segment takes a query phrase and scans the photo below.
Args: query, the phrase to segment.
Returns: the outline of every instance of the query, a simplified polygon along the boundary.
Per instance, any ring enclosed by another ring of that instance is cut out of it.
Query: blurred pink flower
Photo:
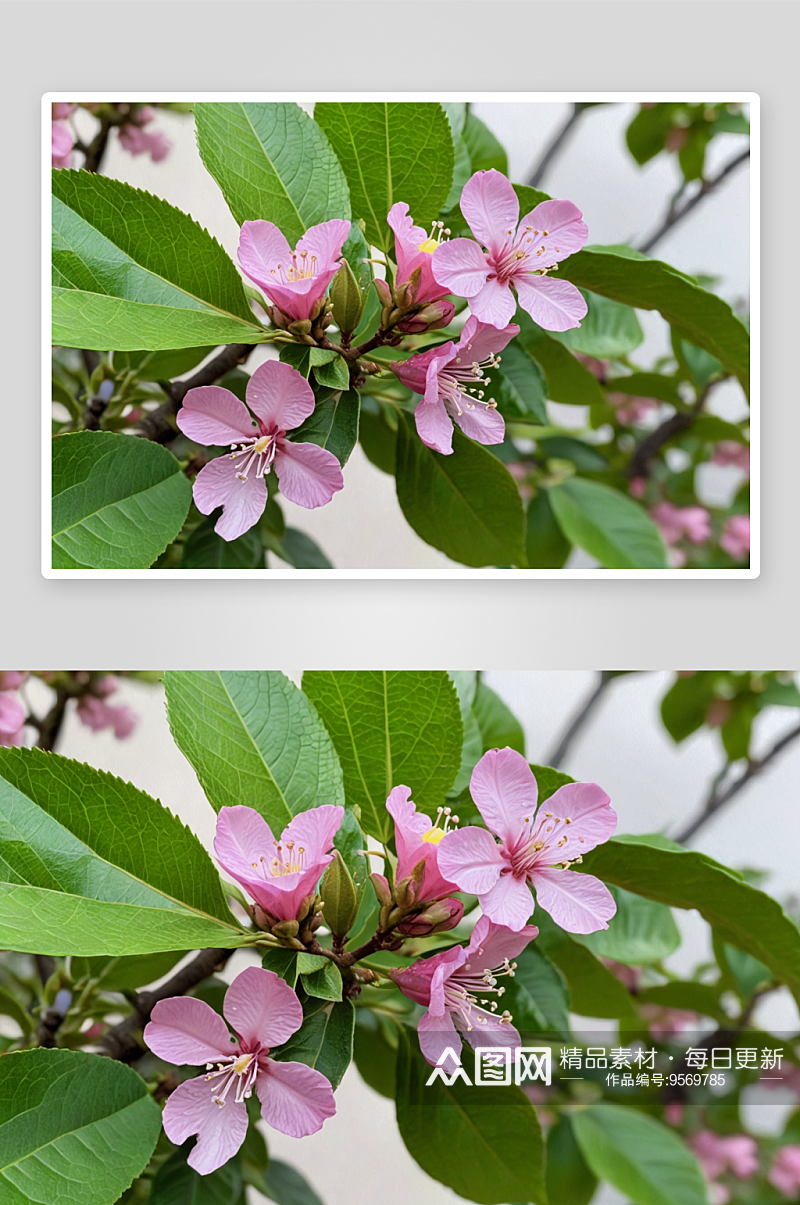
[[[291,249],[283,233],[271,222],[263,220],[246,221],[241,228],[238,252],[239,262],[245,274],[261,288],[270,301],[292,322],[313,319],[319,315],[327,288],[340,266],[342,248],[350,230],[350,221],[335,219],[310,227],[297,243],[295,251]]]
[[[17,690],[27,679],[29,675],[28,671],[0,671],[0,692],[5,691]]]
[[[735,466],[750,477],[750,449],[748,445],[733,441],[722,441],[716,445],[711,462],[723,466]]]
[[[147,131],[142,128],[152,122],[155,114],[151,106],[141,106],[131,115],[131,120],[119,129],[119,140],[124,149],[134,155],[149,153],[153,162],[159,162],[167,156],[172,147],[171,141],[160,131]]]
[[[561,331],[577,327],[587,312],[587,304],[578,289],[568,281],[548,277],[547,271],[584,246],[589,233],[578,208],[568,200],[549,200],[541,203],[519,220],[519,201],[510,182],[500,171],[477,171],[464,186],[461,196],[461,211],[477,242],[461,237],[442,243],[433,253],[433,269],[436,280],[451,293],[468,298],[473,316],[504,329],[513,317],[517,306],[510,287],[515,289],[520,306],[544,329]]]
[[[704,1173],[710,1181],[727,1172],[740,1179],[750,1179],[758,1170],[758,1145],[755,1139],[748,1135],[742,1134],[724,1136],[709,1130],[702,1130],[693,1136],[689,1143]]]
[[[797,1199],[796,1194],[800,1194],[800,1145],[790,1144],[781,1147],[776,1151],[767,1178],[770,1183],[785,1197],[789,1199]]]
[[[669,502],[665,501],[656,505],[651,512],[652,518],[660,529],[665,542],[669,547],[682,538],[687,538],[691,543],[702,544],[711,536],[711,516],[705,508],[698,506],[679,507]]]
[[[659,403],[655,399],[643,397],[634,396],[619,392],[610,392],[607,396],[610,404],[614,407],[617,418],[622,425],[631,425],[642,423],[652,414],[658,411]]]
[[[490,831],[473,825],[446,834],[439,847],[439,869],[463,891],[478,895],[483,913],[494,922],[520,931],[534,910],[529,884],[536,890],[536,904],[549,912],[558,925],[571,932],[588,933],[607,928],[617,909],[609,889],[596,877],[570,870],[568,865],[582,861],[582,855],[609,839],[616,827],[617,817],[606,794],[597,784],[576,782],[563,785],[537,810],[538,787],[530,766],[522,755],[508,747],[488,751],[476,765],[470,781],[470,794]]]
[[[74,143],[73,135],[66,125],[59,121],[53,121],[52,126],[52,143],[51,150],[52,168],[59,169],[71,167],[72,159],[71,153]]]
[[[750,516],[741,514],[731,516],[725,523],[719,542],[721,548],[737,561],[748,559],[750,548]]]
[[[317,1132],[336,1109],[331,1085],[323,1074],[301,1062],[277,1061],[269,1056],[272,1048],[283,1044],[300,1028],[304,1015],[299,999],[287,983],[272,971],[249,966],[239,974],[226,992],[223,1005],[225,1018],[238,1037],[233,1041],[224,1019],[203,1001],[192,997],[171,997],[157,1002],[144,1032],[145,1042],[157,1056],[178,1065],[205,1065],[208,1073],[182,1083],[170,1095],[163,1112],[163,1126],[168,1138],[178,1146],[194,1135],[199,1139],[186,1160],[200,1175],[207,1175],[232,1158],[244,1142],[248,1126],[247,1100],[255,1087],[263,1119],[276,1130],[296,1138]]]
[[[20,701],[15,697],[3,692],[0,696],[0,746],[17,746],[22,744],[25,715],[25,709]]]
[[[96,696],[87,694],[78,699],[76,710],[78,716],[82,723],[93,731],[97,732],[108,728],[112,729],[116,738],[124,739],[131,735],[138,723],[138,717],[130,708],[124,705],[112,706]]]
[[[52,105],[52,118],[54,121],[66,119],[74,112],[77,106],[75,103],[67,102],[54,102]]]
[[[639,500],[643,499],[646,493],[647,483],[646,478],[642,477],[635,477],[630,480],[629,489],[631,496]]]
[[[670,1101],[665,1105],[664,1112],[665,1121],[670,1125],[676,1127],[680,1127],[683,1123],[685,1108],[683,1104],[677,1101]]]
[[[647,1024],[650,1035],[654,1040],[663,1041],[682,1032],[699,1021],[699,1014],[693,1011],[662,1007],[656,1004],[642,1004],[641,1013]]]
[[[605,383],[610,365],[610,360],[601,359],[584,353],[574,353],[577,360],[601,383]]]

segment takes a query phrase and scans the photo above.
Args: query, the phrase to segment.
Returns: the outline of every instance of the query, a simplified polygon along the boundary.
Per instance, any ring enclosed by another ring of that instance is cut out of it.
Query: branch
[[[723,791],[718,791],[716,779],[709,796],[700,812],[691,820],[677,836],[675,840],[684,845],[713,816],[725,806],[790,745],[800,738],[800,723],[786,733],[771,747],[762,758],[749,760],[746,770]]]
[[[741,165],[749,159],[750,151],[749,147],[731,160],[719,171],[717,175],[703,182],[695,194],[679,209],[672,207],[662,222],[661,226],[637,249],[644,253],[649,253],[661,239],[690,213],[703,199],[709,195],[730,175]]]
[[[34,717],[28,716],[25,721],[37,728],[38,734],[36,746],[41,749],[52,752],[57,742],[65,716],[67,703],[70,697],[69,692],[59,688],[56,693],[56,698],[50,710],[42,719],[37,721]]]
[[[161,443],[166,443],[173,439],[177,434],[174,424],[174,418],[181,406],[186,393],[193,388],[212,384],[238,365],[244,363],[254,349],[255,344],[235,344],[224,347],[216,356],[187,379],[172,382],[169,389],[169,400],[147,414],[137,425],[137,435]]]
[[[653,431],[637,446],[625,471],[629,479],[648,476],[648,465],[650,460],[654,458],[663,446],[679,434],[688,429],[703,410],[711,388],[725,377],[707,383],[689,412],[676,412]]]
[[[545,763],[554,768],[558,768],[566,757],[573,741],[583,727],[594,710],[613,679],[614,675],[608,671],[600,671],[596,685],[567,726],[550,753],[546,755]]]
[[[98,132],[88,145],[79,141],[75,143],[75,148],[84,155],[83,170],[95,173],[99,171],[102,159],[105,152],[110,133],[115,123],[103,116]]]
[[[572,107],[572,111],[546,148],[538,162],[532,170],[526,182],[528,186],[537,187],[550,163],[567,140],[575,125],[587,106],[575,103]]]
[[[118,1024],[110,1029],[100,1040],[101,1054],[117,1060],[130,1063],[139,1058],[144,1052],[140,1032],[148,1022],[153,1009],[158,1001],[174,996],[185,994],[223,966],[234,953],[233,949],[207,949],[202,951],[190,962],[160,987],[151,992],[139,993],[135,999],[133,1012]]]

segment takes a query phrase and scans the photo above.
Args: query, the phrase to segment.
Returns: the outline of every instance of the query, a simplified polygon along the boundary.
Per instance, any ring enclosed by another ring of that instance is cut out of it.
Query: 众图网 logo
[[[550,1047],[520,1047],[516,1048],[480,1047],[474,1050],[474,1079],[470,1078],[462,1064],[460,1054],[448,1046],[442,1053],[426,1083],[429,1087],[437,1078],[450,1087],[458,1078],[469,1086],[507,1086],[511,1084],[521,1085],[538,1081],[548,1086],[551,1084],[552,1061]]]

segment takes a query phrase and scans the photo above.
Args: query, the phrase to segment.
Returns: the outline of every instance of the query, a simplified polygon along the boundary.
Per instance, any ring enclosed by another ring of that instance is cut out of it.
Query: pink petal
[[[488,280],[479,292],[469,299],[471,312],[483,322],[493,325],[499,329],[505,328],[513,317],[516,311],[516,304],[508,283],[503,283],[496,278]]]
[[[448,415],[444,403],[438,399],[433,404],[423,400],[417,406],[415,412],[415,421],[418,434],[423,444],[445,455],[452,454],[452,421]]]
[[[472,439],[485,445],[495,445],[503,443],[505,436],[505,424],[503,418],[496,409],[484,406],[480,402],[476,402],[473,409],[463,408],[461,415],[455,415],[454,420],[465,434]]]
[[[559,262],[582,248],[588,237],[588,229],[582,218],[582,212],[569,200],[549,200],[541,203],[520,220],[520,233],[524,227],[531,227],[540,234],[535,240],[536,250],[543,246],[545,249],[539,258],[543,267]]]
[[[343,820],[344,810],[342,806],[329,804],[312,808],[295,816],[284,831],[281,839],[283,844],[291,840],[297,845],[305,849],[307,861],[320,861],[331,849],[334,837]]]
[[[475,925],[468,946],[469,961],[473,962],[474,958],[481,959],[480,969],[498,967],[505,959],[514,960],[538,935],[539,929],[534,925],[526,926],[520,930],[513,930],[506,926],[492,921],[485,913]],[[531,898],[528,890],[527,906],[531,908]]]
[[[455,343],[449,342],[424,352],[419,353],[404,361],[393,362],[390,366],[401,381],[408,388],[420,394],[425,393],[428,376],[428,369],[431,363],[439,365],[442,360],[442,353],[447,350],[447,359],[455,354]]]
[[[510,181],[501,172],[492,169],[477,172],[469,179],[462,190],[460,206],[463,215],[476,238],[493,254],[501,249],[506,241],[513,237],[519,218],[519,203]]]
[[[416,806],[411,799],[411,789],[403,784],[393,788],[386,801],[386,806],[396,825],[409,830],[413,833],[421,835],[432,829],[432,821],[423,813],[417,811]]]
[[[244,1102],[236,1104],[232,1089],[222,1107],[212,1100],[219,1081],[208,1081],[203,1076],[183,1082],[170,1096],[163,1111],[163,1126],[168,1139],[179,1146],[194,1134],[198,1135],[198,1141],[186,1160],[200,1175],[206,1175],[220,1167],[237,1153],[244,1141],[248,1125],[247,1107]]]
[[[471,297],[478,293],[485,283],[490,272],[486,257],[478,243],[466,238],[456,238],[441,244],[433,254],[433,273],[436,281],[450,292],[458,296]]]
[[[256,369],[247,384],[246,393],[247,403],[269,431],[287,431],[295,429],[313,412],[315,403],[313,391],[305,378],[291,366],[276,360],[268,360]]]
[[[480,362],[503,350],[514,336],[519,335],[520,327],[512,322],[504,328],[499,329],[493,325],[481,321],[472,313],[465,323],[455,353],[464,363]]]
[[[589,933],[608,928],[608,922],[616,913],[616,904],[605,884],[593,876],[568,870],[553,868],[533,870],[532,880],[536,893],[538,905],[548,912],[560,927],[570,932]]]
[[[502,874],[494,886],[487,893],[480,893],[480,903],[484,914],[496,923],[516,931],[522,930],[526,925],[534,909],[534,901],[526,881],[507,872]]]
[[[149,1048],[159,1057],[178,1065],[202,1065],[237,1052],[238,1047],[232,1043],[229,1031],[222,1018],[205,1001],[188,997],[171,997],[157,1002],[152,1011],[151,1018],[144,1031],[144,1039]]]
[[[438,865],[441,872],[448,880],[458,885],[459,889],[479,895],[489,891],[497,881],[505,864],[500,849],[489,832],[473,825],[447,833],[440,843],[438,849]]]
[[[263,288],[268,289],[273,278],[271,273],[280,264],[285,267],[291,265],[292,252],[285,237],[276,225],[266,220],[246,221],[241,230],[238,251],[238,259],[243,270],[248,277]]]
[[[330,268],[319,272],[314,276],[280,284],[275,282],[264,285],[264,291],[272,302],[277,305],[291,320],[303,320],[309,318],[316,303],[325,295],[328,285],[339,269],[338,264]]]
[[[527,832],[526,825],[531,823],[537,806],[538,790],[534,775],[524,757],[509,747],[487,751],[475,767],[470,780],[470,793],[488,827],[494,831],[506,845],[510,845]]]
[[[252,808],[242,805],[223,807],[218,814],[214,844],[215,856],[225,871],[241,881],[254,877],[253,863],[259,864],[259,857],[271,858],[274,854],[275,838],[265,819]]]
[[[540,326],[547,330],[562,331],[578,327],[588,311],[585,299],[576,287],[568,281],[542,276],[519,274],[513,281],[521,305]]]
[[[273,1128],[285,1134],[298,1138],[318,1131],[326,1119],[336,1113],[335,1101],[330,1083],[323,1074],[299,1062],[279,1062],[269,1059],[262,1063],[256,1082],[256,1091],[260,1101],[263,1119]]]
[[[224,446],[252,439],[257,433],[257,429],[247,408],[231,391],[219,386],[201,386],[187,391],[176,417],[176,424],[183,433],[200,444],[215,446]]]
[[[339,259],[343,245],[349,235],[351,224],[349,220],[333,219],[309,228],[297,243],[297,255],[306,250],[310,256],[317,256],[317,271],[326,270],[333,266],[333,262]]]
[[[448,982],[461,970],[468,958],[468,950],[464,947],[458,945],[443,953],[439,961],[430,982],[430,993],[429,1012],[432,1017],[441,1017],[445,1015],[448,1007],[445,995],[445,988]]]
[[[54,157],[61,158],[68,156],[73,146],[74,141],[73,136],[68,127],[60,122],[56,121],[52,123],[52,143],[51,152]]]
[[[194,482],[193,494],[196,507],[204,514],[210,514],[217,506],[223,506],[223,514],[215,525],[215,531],[225,540],[234,540],[257,523],[265,509],[267,498],[266,483],[252,471],[244,483],[238,479],[234,463],[227,454],[211,461],[203,467]]]
[[[552,844],[568,832],[572,855],[585,853],[606,841],[613,835],[617,825],[617,815],[610,805],[609,797],[597,784],[578,782],[563,785],[547,800],[547,809],[557,816],[571,819],[571,825],[555,826],[549,840]],[[576,844],[581,848],[571,848]]]
[[[415,225],[409,213],[409,207],[407,203],[397,202],[391,208],[387,216],[387,223],[395,234],[396,243],[406,244],[405,251],[416,252],[421,244],[429,238],[428,233],[422,228]]]
[[[17,734],[23,726],[26,713],[22,704],[16,697],[5,694],[0,694],[0,733],[11,734]]]
[[[451,1014],[447,1011],[444,1016],[434,1017],[429,1011],[419,1021],[417,1029],[421,1052],[430,1065],[435,1066],[448,1048],[452,1049],[456,1056],[460,1057],[461,1047],[461,1039],[455,1028]],[[443,1068],[448,1075],[452,1074],[456,1066],[450,1058]]]
[[[424,399],[426,403],[433,405],[439,401],[439,375],[447,366],[454,357],[456,348],[449,341],[435,350],[428,360],[426,371],[426,381]]]
[[[284,440],[279,440],[275,463],[275,468],[283,495],[289,500],[308,509],[313,509],[330,502],[335,493],[342,489],[344,485],[340,463],[332,453],[312,443],[295,443]]]
[[[522,1045],[519,1033],[510,1023],[500,1024],[498,1018],[480,1009],[475,1011],[484,1015],[487,1024],[476,1023],[471,1030],[462,1025],[462,1031],[470,1045],[474,1048],[509,1048],[513,1050]]]
[[[249,966],[242,971],[227,990],[223,1005],[223,1012],[229,1024],[240,1037],[245,1048],[253,1051],[259,1046],[273,1047],[283,1044],[302,1025],[303,1013],[299,999],[290,986],[275,973],[264,968]]]
[[[458,945],[445,951],[417,961],[406,968],[395,968],[390,971],[390,977],[408,998],[427,1007],[431,1004],[432,986],[435,978],[437,986],[464,963],[466,956],[466,949]],[[444,966],[444,973],[439,973]]]

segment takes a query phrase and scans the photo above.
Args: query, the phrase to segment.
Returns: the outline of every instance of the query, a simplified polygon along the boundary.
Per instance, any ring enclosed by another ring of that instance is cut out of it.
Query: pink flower
[[[497,170],[475,172],[461,193],[461,211],[478,243],[462,237],[444,243],[434,252],[433,268],[436,279],[452,293],[469,298],[471,312],[481,320],[503,329],[513,316],[516,306],[511,291],[512,284],[522,307],[544,329],[561,331],[576,327],[587,312],[587,305],[577,288],[569,282],[547,277],[546,272],[585,244],[589,232],[576,205],[564,200],[551,200],[541,203],[519,221],[519,202],[510,181]]]
[[[68,118],[75,110],[77,106],[75,103],[67,102],[54,102],[51,107],[52,111],[52,118],[54,121]]]
[[[407,283],[416,269],[420,269],[419,284],[411,300],[413,304],[425,304],[442,299],[449,291],[435,279],[433,272],[433,254],[440,245],[443,223],[434,223],[431,235],[422,228],[415,226],[409,214],[408,204],[398,202],[392,206],[386,219],[395,235],[395,255],[397,262],[397,276],[398,288]]]
[[[772,1165],[767,1177],[768,1181],[785,1197],[791,1199],[800,1191],[800,1144],[783,1145],[775,1154]]]
[[[72,159],[71,154],[74,142],[73,136],[68,127],[59,121],[53,121],[52,126],[52,145],[51,149],[52,165],[53,169],[70,168]]]
[[[472,826],[447,834],[439,848],[438,868],[462,890],[479,896],[482,911],[492,920],[515,930],[522,929],[534,909],[528,883],[536,889],[537,902],[563,929],[584,934],[607,928],[617,908],[607,887],[595,877],[569,870],[569,863],[580,862],[582,854],[608,839],[616,829],[617,817],[605,792],[594,783],[572,783],[561,786],[537,813],[538,786],[529,765],[519,753],[507,747],[488,751],[478,762],[471,777],[470,793],[489,829],[500,838],[499,846],[488,831]]]
[[[450,1046],[457,1054],[460,1050],[459,1032],[474,1046],[519,1047],[520,1038],[508,1011],[497,1014],[497,1000],[493,1001],[489,1010],[481,1007],[492,996],[501,998],[506,988],[496,985],[499,978],[513,976],[515,965],[512,961],[539,932],[533,925],[515,933],[483,916],[477,922],[466,948],[460,945],[426,959],[419,960],[406,969],[394,968],[388,973],[405,995],[428,1009],[418,1024],[418,1035],[422,1054],[434,1066]]]
[[[278,840],[260,814],[245,805],[221,808],[218,816],[214,847],[219,864],[242,886],[265,913],[271,924],[294,920],[307,913],[308,897],[313,897],[318,881],[333,857],[331,850],[334,835],[340,826],[344,813],[343,806],[325,805],[300,813],[292,819]]]
[[[423,443],[445,455],[452,453],[452,426],[455,421],[467,436],[484,444],[503,443],[505,432],[504,420],[497,411],[494,399],[484,399],[484,393],[491,380],[483,374],[490,368],[497,367],[500,361],[497,355],[520,330],[513,322],[500,331],[470,315],[464,326],[458,343],[448,342],[401,362],[392,363],[391,367],[405,386],[424,396],[414,412],[417,430]]]
[[[624,425],[633,425],[643,422],[654,412],[658,410],[659,404],[655,399],[633,396],[618,392],[612,392],[607,395],[609,403],[615,408],[616,416],[619,422]]]
[[[749,477],[750,473],[750,449],[748,445],[739,443],[735,441],[722,441],[715,446],[712,463],[723,466],[734,466],[738,468]]]
[[[5,691],[17,690],[27,679],[29,675],[27,671],[0,671],[0,692]]]
[[[77,702],[76,711],[81,722],[95,732],[110,728],[117,739],[124,739],[131,735],[138,723],[138,716],[126,705],[116,706],[110,705],[94,695],[83,695]]]
[[[146,131],[142,128],[153,120],[155,111],[149,106],[141,106],[132,116],[131,120],[119,130],[119,142],[130,153],[134,155],[149,153],[153,162],[159,162],[167,156],[172,147],[171,141],[160,131]]]
[[[699,506],[679,507],[669,502],[665,501],[656,505],[651,512],[652,517],[659,528],[667,545],[672,545],[684,537],[694,544],[702,544],[711,536],[711,520],[709,512],[704,508]]]
[[[0,696],[0,746],[17,746],[22,744],[25,715],[25,709],[17,698],[3,692]]]
[[[683,1124],[685,1109],[684,1105],[677,1101],[670,1101],[665,1105],[664,1112],[664,1117],[667,1124],[675,1127],[679,1127]]]
[[[279,1062],[269,1057],[271,1048],[284,1044],[303,1022],[302,1006],[293,990],[274,972],[250,966],[240,973],[226,993],[223,1006],[225,1018],[238,1037],[234,1042],[224,1021],[206,1002],[190,997],[173,997],[157,1002],[144,1032],[145,1041],[156,1056],[177,1064],[206,1065],[206,1074],[182,1083],[170,1096],[163,1111],[164,1130],[171,1142],[180,1145],[193,1135],[199,1136],[187,1163],[202,1175],[209,1174],[235,1155],[245,1140],[248,1123],[246,1102],[255,1087],[264,1120],[275,1129],[296,1138],[316,1132],[336,1110],[331,1084],[321,1073],[299,1062]]]
[[[741,514],[732,516],[726,521],[719,541],[720,547],[735,560],[746,560],[750,550],[750,516]]]
[[[292,322],[315,318],[320,311],[327,288],[340,266],[341,251],[350,229],[350,221],[335,219],[310,227],[298,242],[294,253],[279,228],[271,222],[263,220],[245,222],[241,230],[238,253],[239,262],[244,272]]]
[[[635,477],[630,479],[629,488],[630,495],[639,500],[643,499],[646,493],[647,481],[645,477]]]
[[[662,1007],[656,1004],[643,1004],[641,1008],[641,1013],[647,1024],[649,1033],[654,1040],[664,1041],[670,1037],[681,1033],[691,1026],[696,1026],[699,1020],[699,1014],[693,1011]]]
[[[176,419],[179,430],[199,443],[213,445],[230,444],[231,455],[215,458],[203,467],[194,482],[194,501],[204,515],[223,505],[223,514],[214,527],[219,535],[231,541],[256,524],[265,508],[268,496],[264,478],[274,466],[284,497],[308,509],[327,504],[344,483],[339,462],[333,454],[313,443],[294,443],[285,438],[286,432],[298,427],[314,410],[314,393],[306,380],[289,365],[268,360],[254,371],[246,387],[247,404],[260,421],[254,422],[246,406],[231,391],[219,386],[203,386],[188,391]]]
[[[708,1130],[703,1130],[694,1135],[689,1144],[696,1156],[706,1177],[711,1181],[728,1171],[740,1179],[748,1179],[758,1171],[758,1144],[752,1137],[743,1134],[723,1136]]]

